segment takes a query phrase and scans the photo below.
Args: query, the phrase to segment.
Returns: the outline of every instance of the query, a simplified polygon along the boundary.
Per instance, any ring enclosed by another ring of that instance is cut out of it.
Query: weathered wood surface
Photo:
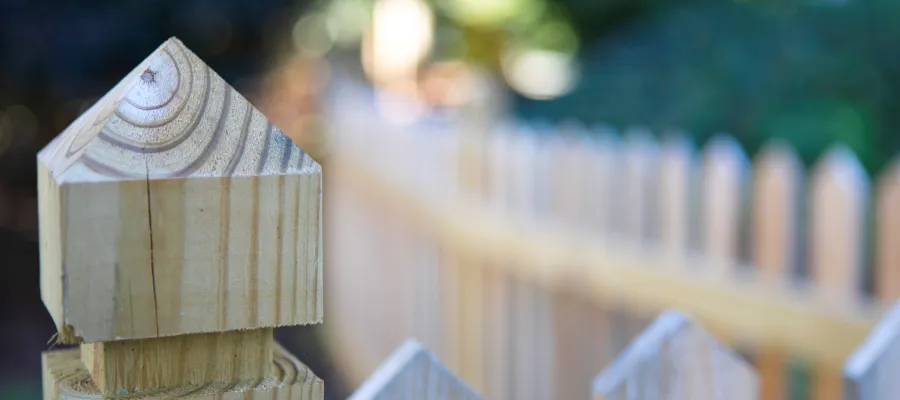
[[[54,350],[42,353],[44,396],[44,400],[85,400],[119,398],[147,400],[164,400],[187,398],[194,400],[218,400],[222,399],[245,400],[279,400],[283,399],[298,400],[319,400],[324,398],[324,383],[305,366],[280,346],[275,344],[270,370],[265,378],[210,382],[202,384],[166,389],[147,389],[139,393],[125,392],[104,396],[93,383],[90,374],[81,361],[79,349]]]
[[[629,399],[634,400],[663,398],[700,400],[711,399],[756,400],[759,394],[758,380],[753,370],[738,354],[723,346],[714,338],[681,314],[670,311],[662,314],[629,345],[612,364],[599,374],[593,383],[594,398],[598,400]]]
[[[415,340],[408,340],[390,355],[358,389],[349,399],[354,400],[435,400],[439,399],[458,400],[476,400],[482,398],[450,371],[431,353]]]
[[[315,323],[322,320],[322,275],[319,251],[321,168],[237,92],[175,38],[160,47],[38,154],[40,216],[42,297],[65,342],[161,337],[182,334]]]
[[[160,338],[86,343],[81,345],[81,360],[90,373],[98,390],[104,394],[132,393],[147,388],[164,389],[199,385],[212,382],[256,381],[265,378],[271,371],[275,346],[272,328],[183,335]]]
[[[843,400],[883,400],[896,399],[900,390],[900,379],[897,374],[900,369],[900,303],[897,303],[885,316],[855,353],[850,357],[845,365],[843,373],[844,385]]]

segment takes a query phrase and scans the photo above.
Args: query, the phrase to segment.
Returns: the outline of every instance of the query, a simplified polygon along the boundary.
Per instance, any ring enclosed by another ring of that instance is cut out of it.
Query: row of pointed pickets
[[[740,350],[759,372],[761,398],[778,400],[804,393],[815,399],[839,399],[845,385],[841,369],[899,295],[900,252],[896,240],[900,217],[900,164],[893,163],[871,179],[851,150],[836,144],[807,168],[787,142],[770,142],[750,157],[732,137],[721,133],[699,147],[679,133],[655,133],[646,129],[573,126],[538,127],[514,122],[477,129],[467,125],[432,123],[400,127],[381,122],[375,112],[358,111],[332,119],[332,174],[327,232],[341,232],[342,251],[330,256],[330,345],[351,375],[360,379],[406,337],[417,337],[486,398],[586,398],[590,380],[661,310],[676,306],[699,320],[723,342]]]
[[[590,389],[593,400],[648,400],[655,399],[692,400],[756,400],[761,398],[759,379],[753,367],[738,353],[719,342],[715,337],[685,315],[676,311],[666,311],[653,321],[607,366],[593,380]],[[416,399],[423,400],[451,399],[474,400],[482,398],[457,375],[440,362],[437,357],[416,340],[408,340],[388,357],[349,399],[356,400]],[[886,400],[895,398],[900,386],[894,375],[900,365],[900,305],[896,305],[848,361],[844,369],[845,389],[833,395],[846,400]]]
[[[273,339],[273,326],[317,324],[322,321],[321,167],[191,51],[175,38],[166,41],[38,154],[42,298],[58,329],[57,342],[79,344],[78,348],[44,352],[44,399],[172,398],[321,399],[324,395],[324,383]]]

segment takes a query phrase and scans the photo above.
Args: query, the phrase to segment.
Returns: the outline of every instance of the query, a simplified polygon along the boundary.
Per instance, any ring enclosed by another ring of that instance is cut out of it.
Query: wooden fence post
[[[323,383],[274,341],[271,327],[322,322],[322,274],[319,253],[321,168],[247,101],[176,39],[168,40],[38,154],[42,297],[59,330],[58,341],[81,344],[79,349],[43,353],[45,399],[132,397],[167,399],[191,393],[212,398],[235,392],[249,398],[322,398]]]
[[[728,398],[738,400],[757,400],[759,395],[758,381],[753,369],[742,360],[740,356],[721,344],[713,337],[683,315],[672,311],[663,313],[640,334],[593,382],[593,394],[595,400],[643,399],[676,398],[704,400]]]
[[[389,356],[357,390],[348,400],[432,400],[443,399],[466,400],[478,400],[482,398],[457,376],[443,365],[436,357],[417,341],[413,340],[407,340]]]

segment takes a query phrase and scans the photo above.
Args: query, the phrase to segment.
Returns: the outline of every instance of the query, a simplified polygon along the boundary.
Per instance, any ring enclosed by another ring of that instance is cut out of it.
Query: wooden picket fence
[[[357,110],[330,121],[331,147],[325,162],[326,224],[328,269],[329,345],[351,382],[359,383],[406,338],[415,337],[487,399],[589,399],[591,380],[662,310],[675,307],[688,313],[724,343],[737,349],[756,365],[763,399],[784,399],[799,385],[790,372],[806,365],[811,370],[810,399],[839,399],[843,392],[842,368],[900,291],[900,165],[895,165],[872,184],[852,152],[838,145],[823,155],[811,170],[806,172],[788,144],[772,142],[751,161],[734,139],[722,134],[698,149],[683,136],[669,133],[657,136],[636,127],[618,133],[609,127],[533,127],[508,123],[484,131],[456,123],[396,127]]]

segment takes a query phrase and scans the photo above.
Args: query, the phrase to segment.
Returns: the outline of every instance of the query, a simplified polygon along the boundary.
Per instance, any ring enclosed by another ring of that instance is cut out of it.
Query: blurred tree
[[[794,144],[807,164],[813,162],[831,143],[842,142],[854,149],[870,172],[877,171],[900,150],[900,135],[889,134],[900,122],[900,102],[890,95],[900,86],[900,58],[892,49],[900,40],[900,28],[894,22],[900,15],[900,3],[889,0],[680,0],[427,0],[435,7],[437,24],[433,59],[462,59],[500,70],[505,52],[514,47],[578,54],[581,81],[568,96],[544,102],[517,97],[515,113],[527,119],[560,120],[574,118],[590,123],[608,122],[621,127],[634,124],[646,125],[659,131],[673,127],[688,130],[701,143],[717,132],[730,132],[752,153],[770,138],[783,138]],[[326,4],[363,3],[371,4],[371,0],[324,0]]]
[[[687,0],[678,2],[638,1],[628,5],[607,1],[607,11],[623,17],[606,28],[589,27],[586,16],[591,5],[581,0],[559,0],[568,5],[586,48],[581,53],[582,83],[566,97],[546,102],[517,98],[517,111],[522,117],[555,120],[575,118],[591,123],[608,122],[620,126],[639,124],[662,130],[675,126],[690,131],[700,143],[721,130],[733,134],[752,152],[768,139],[779,136],[794,144],[807,164],[815,160],[828,145],[840,141],[853,148],[870,171],[875,172],[900,151],[900,136],[890,132],[900,126],[900,99],[890,95],[900,88],[900,59],[892,49],[900,37],[900,28],[894,22],[900,15],[900,5],[886,0],[835,2],[734,2]]]

